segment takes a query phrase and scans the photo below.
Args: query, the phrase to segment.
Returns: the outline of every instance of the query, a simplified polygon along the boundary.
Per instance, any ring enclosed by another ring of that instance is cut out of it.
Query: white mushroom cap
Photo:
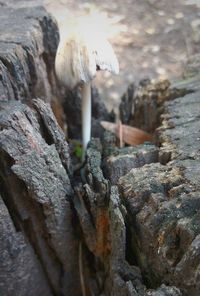
[[[96,24],[86,17],[80,17],[78,20],[69,22],[64,27],[60,29],[60,41],[56,56],[55,66],[58,79],[66,86],[69,88],[73,88],[80,83],[88,83],[95,77],[97,70],[106,70],[112,72],[110,73],[118,74],[119,70],[119,66],[117,58],[111,45],[104,36],[101,31],[101,24]]]

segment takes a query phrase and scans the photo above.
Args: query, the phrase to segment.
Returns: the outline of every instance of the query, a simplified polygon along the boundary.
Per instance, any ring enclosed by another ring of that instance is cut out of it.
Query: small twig
[[[119,120],[118,127],[119,133],[120,147],[121,149],[123,146],[123,129],[122,125],[121,120]]]
[[[83,257],[82,248],[82,244],[80,241],[79,246],[79,270],[80,280],[81,286],[82,296],[86,296],[86,291],[84,278],[83,265]]]

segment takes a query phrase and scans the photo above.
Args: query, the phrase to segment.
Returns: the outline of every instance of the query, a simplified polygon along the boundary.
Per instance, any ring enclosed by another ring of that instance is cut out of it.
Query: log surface
[[[58,30],[55,22],[42,6],[23,7],[22,2],[18,1],[12,3],[8,2],[0,8],[0,162],[1,214],[0,255],[1,259],[0,278],[0,295],[7,295],[80,295],[78,260],[78,243],[73,226],[73,213],[71,209],[71,200],[73,196],[73,190],[69,179],[70,171],[70,163],[68,145],[65,140],[65,136],[57,123],[50,106],[43,102],[52,102],[59,92],[54,73],[54,61],[58,40]],[[39,96],[42,100],[33,100]]]
[[[168,82],[154,86],[148,81],[142,82],[136,90],[132,84],[122,99],[121,109],[121,119],[123,123],[137,126],[149,132],[155,132],[155,144],[146,143],[135,147],[117,148],[115,137],[107,132],[103,133],[98,122],[112,119],[99,99],[95,89],[93,93],[94,104],[93,135],[102,137],[90,142],[86,155],[86,161],[81,170],[75,171],[72,164],[73,160],[63,132],[60,128],[49,104],[57,103],[63,96],[54,75],[54,61],[58,40],[58,31],[55,22],[42,7],[35,6],[23,7],[23,1],[17,1],[14,6],[12,0],[12,5],[2,5],[0,11],[0,240],[0,294],[8,296],[45,295],[82,295],[84,289],[87,295],[175,296],[186,295],[199,296],[200,237],[199,158],[199,134],[200,94],[198,78],[177,85],[175,90]],[[67,93],[62,109],[72,137],[80,138],[80,98],[76,92],[72,94]],[[80,288],[80,277],[83,284]]]

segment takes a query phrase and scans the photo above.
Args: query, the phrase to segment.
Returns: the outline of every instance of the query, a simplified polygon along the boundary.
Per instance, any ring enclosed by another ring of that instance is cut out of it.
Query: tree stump
[[[153,84],[149,81],[144,81],[138,86],[131,85],[122,99],[120,110],[122,122],[140,127],[154,134],[155,142],[132,147],[117,148],[115,135],[103,131],[99,124],[100,120],[111,120],[112,117],[106,110],[102,102],[97,101],[98,93],[93,89],[94,102],[93,133],[94,137],[89,144],[84,165],[78,170],[73,166],[74,160],[63,131],[57,122],[64,128],[67,123],[70,137],[80,138],[79,127],[80,109],[73,106],[80,106],[80,99],[77,93],[65,93],[57,83],[54,71],[55,54],[58,43],[58,30],[55,22],[42,7],[22,8],[18,1],[12,8],[6,4],[1,7],[0,14],[0,219],[0,294],[7,296],[67,295],[173,296],[186,295],[199,296],[200,233],[199,162],[199,136],[200,90],[198,77],[171,87],[169,82]]]

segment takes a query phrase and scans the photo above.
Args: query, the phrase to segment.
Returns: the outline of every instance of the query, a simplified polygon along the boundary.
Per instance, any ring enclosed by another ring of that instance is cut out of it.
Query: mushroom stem
[[[82,89],[82,134],[83,140],[82,138],[83,144],[83,159],[84,157],[88,142],[90,141],[91,135],[91,84],[89,83],[84,83]]]

